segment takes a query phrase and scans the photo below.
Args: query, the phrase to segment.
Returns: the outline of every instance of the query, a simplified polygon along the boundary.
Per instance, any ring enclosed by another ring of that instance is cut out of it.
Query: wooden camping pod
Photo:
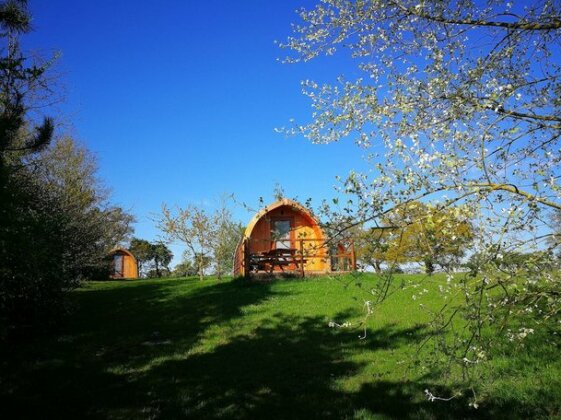
[[[306,274],[318,274],[332,271],[332,256],[329,251],[324,233],[315,217],[302,205],[292,200],[284,198],[264,208],[256,214],[248,224],[236,250],[234,261],[234,274],[238,276],[247,276],[252,273],[262,272],[275,273],[294,272],[302,276]],[[346,266],[354,266],[354,261]],[[350,252],[346,258],[351,257]],[[338,255],[341,259],[344,255]]]
[[[137,260],[131,252],[123,248],[115,248],[109,255],[111,263],[110,270],[110,277],[114,279],[134,279],[138,278],[138,269]]]

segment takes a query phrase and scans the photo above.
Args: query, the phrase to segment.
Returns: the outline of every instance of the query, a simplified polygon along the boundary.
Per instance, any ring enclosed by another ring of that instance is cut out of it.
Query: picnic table
[[[279,248],[250,255],[251,267],[256,271],[268,271],[272,273],[275,267],[279,267],[282,272],[284,272],[284,268],[294,264],[297,269],[301,268],[300,265],[306,263],[306,260],[302,258],[302,256],[296,254],[297,250],[292,248]]]

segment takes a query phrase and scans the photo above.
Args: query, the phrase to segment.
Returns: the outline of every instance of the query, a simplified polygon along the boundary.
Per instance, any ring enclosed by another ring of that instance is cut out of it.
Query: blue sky
[[[159,234],[152,219],[159,212],[162,203],[183,205],[191,203],[212,207],[221,194],[234,194],[240,200],[256,208],[260,196],[271,202],[275,184],[281,184],[287,195],[304,200],[310,196],[316,202],[334,195],[335,175],[345,175],[350,169],[363,169],[362,151],[350,142],[315,146],[302,138],[287,138],[273,130],[288,124],[290,117],[305,123],[310,115],[309,102],[299,93],[302,79],[331,80],[345,69],[342,62],[332,59],[294,65],[282,64],[276,60],[287,53],[274,44],[274,40],[284,40],[290,33],[290,23],[297,21],[296,8],[312,4],[305,0],[270,1],[250,0],[161,1],[103,0],[88,2],[64,0],[39,1],[30,0],[35,31],[25,37],[23,47],[45,55],[58,51],[62,54],[55,67],[65,97],[56,114],[62,131],[70,132],[98,156],[101,178],[113,190],[112,200],[137,216],[136,236],[155,241]],[[235,218],[245,223],[252,217],[245,209],[233,207]],[[176,255],[182,248],[173,246]]]

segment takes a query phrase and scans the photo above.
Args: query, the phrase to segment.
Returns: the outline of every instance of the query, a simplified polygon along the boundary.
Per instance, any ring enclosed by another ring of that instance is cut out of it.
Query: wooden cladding
[[[350,271],[356,269],[353,247],[348,249],[340,244],[335,251],[330,250],[326,242],[326,238],[319,224],[310,212],[306,208],[291,200],[283,199],[266,207],[255,215],[246,228],[244,236],[239,242],[234,259],[234,274],[246,276],[256,272],[281,273],[292,272],[303,276],[307,273],[325,273],[333,271]]]

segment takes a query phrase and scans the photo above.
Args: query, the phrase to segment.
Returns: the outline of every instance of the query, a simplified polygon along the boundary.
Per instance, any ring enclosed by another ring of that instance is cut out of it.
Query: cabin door
[[[124,256],[120,254],[115,254],[114,257],[114,277],[116,277],[120,278],[124,276]]]
[[[291,236],[290,238],[291,230],[291,221],[288,219],[278,219],[272,221],[272,236],[275,249],[291,249]]]

